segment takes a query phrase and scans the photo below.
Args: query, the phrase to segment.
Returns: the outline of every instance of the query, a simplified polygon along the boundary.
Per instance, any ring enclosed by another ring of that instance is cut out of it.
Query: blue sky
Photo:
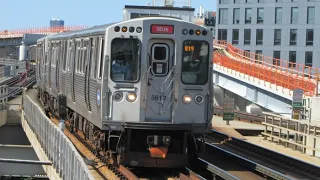
[[[150,0],[27,0],[1,0],[0,20],[0,30],[8,29],[23,28],[35,27],[48,26],[51,18],[58,17],[64,20],[66,25],[97,25],[122,20],[123,16],[122,15],[124,5],[145,5],[149,2],[153,2]],[[216,0],[192,0],[192,8],[199,8],[201,4],[202,6],[209,10],[216,10]],[[177,5],[182,4],[186,0],[177,0]],[[160,4],[163,0],[156,1]]]

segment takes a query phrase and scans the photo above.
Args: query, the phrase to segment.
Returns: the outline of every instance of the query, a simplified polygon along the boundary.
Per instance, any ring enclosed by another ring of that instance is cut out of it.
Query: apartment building
[[[320,0],[217,0],[217,12],[216,35],[216,39],[221,40],[225,40],[242,49],[259,54],[302,64],[309,66],[320,67]]]

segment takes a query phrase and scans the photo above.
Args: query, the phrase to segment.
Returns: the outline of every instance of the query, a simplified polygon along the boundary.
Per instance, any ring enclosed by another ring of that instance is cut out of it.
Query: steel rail
[[[236,158],[244,162],[245,162],[244,165],[263,174],[273,178],[275,179],[284,180],[290,180],[294,178],[292,178],[282,173],[270,168],[260,164],[256,162],[242,156],[236,154],[232,152],[226,150],[210,143],[206,142],[206,145],[223,152]]]
[[[210,163],[203,159],[199,158],[198,159],[199,165],[204,167],[205,168],[209,171],[218,176],[224,179],[231,180],[240,180],[240,179],[231,174],[224,170]]]
[[[301,178],[318,179],[320,178],[320,166],[314,165],[297,158],[286,155],[254,144],[234,137],[231,138],[227,135],[223,133],[213,130],[213,134],[206,139],[207,143],[211,141],[210,138],[213,138],[219,141],[224,141],[228,140],[221,149],[225,149],[224,147],[228,148],[230,152],[241,154],[246,157],[246,159],[250,158],[251,162],[258,161],[261,166],[254,166],[254,164],[248,162],[247,165],[251,168],[255,168],[261,171],[258,172],[264,171],[267,172],[266,170],[263,170],[263,167],[273,167],[273,169],[276,169],[293,177]],[[210,146],[214,146],[211,143]]]

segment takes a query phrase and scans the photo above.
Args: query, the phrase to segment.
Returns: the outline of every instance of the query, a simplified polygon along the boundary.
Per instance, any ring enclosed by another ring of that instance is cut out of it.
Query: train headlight
[[[134,102],[136,100],[137,96],[134,92],[129,92],[127,95],[127,101],[132,102]]]
[[[195,96],[195,101],[198,105],[199,104],[203,103],[204,100],[202,95],[199,95]]]
[[[185,94],[182,99],[182,101],[186,104],[187,104],[191,103],[192,99],[191,95],[187,94]]]
[[[201,33],[201,31],[200,30],[196,30],[196,35],[200,35]]]
[[[114,91],[113,98],[116,102],[117,101],[121,101],[123,97],[123,93],[119,91],[115,92]]]

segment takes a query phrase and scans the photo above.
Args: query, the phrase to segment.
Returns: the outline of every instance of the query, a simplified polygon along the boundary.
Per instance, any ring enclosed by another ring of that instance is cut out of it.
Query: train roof
[[[56,39],[67,38],[77,36],[88,35],[92,35],[103,34],[105,32],[106,28],[116,23],[109,23],[107,24],[94,26],[90,28],[80,30],[68,31],[56,34],[49,36],[48,35],[48,39]]]
[[[38,41],[42,41],[44,39],[52,40],[56,39],[60,39],[76,37],[87,36],[93,35],[104,34],[106,30],[109,26],[123,22],[125,21],[118,21],[120,22],[109,23],[107,24],[94,26],[90,28],[80,30],[68,31],[55,34],[47,36],[44,37],[39,39]],[[133,19],[127,20],[126,22],[143,20],[158,19],[170,20],[174,20],[179,22],[183,22],[191,24],[193,24],[193,23],[186,21],[183,20],[179,18],[163,16],[144,16],[146,17],[141,17]]]

